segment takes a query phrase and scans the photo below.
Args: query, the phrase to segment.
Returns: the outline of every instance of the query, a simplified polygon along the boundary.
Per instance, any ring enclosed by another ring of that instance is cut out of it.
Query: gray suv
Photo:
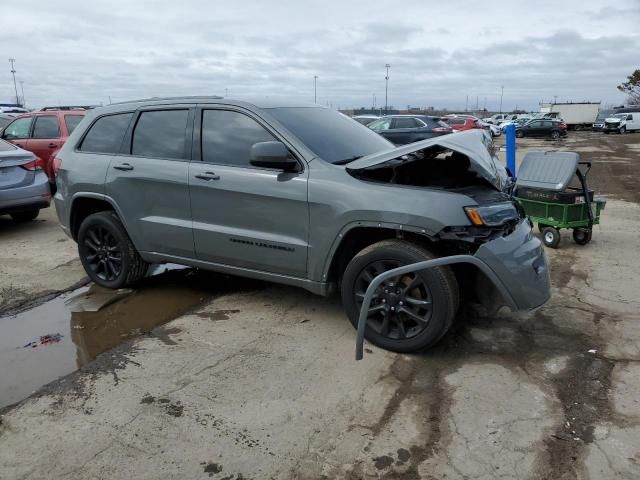
[[[314,105],[286,105],[265,100],[253,103],[210,97],[141,100],[89,111],[56,157],[58,189],[54,200],[62,228],[78,243],[79,255],[90,278],[102,287],[117,288],[135,283],[144,276],[150,263],[168,262],[298,286],[323,296],[339,288],[347,315],[356,324],[366,288],[376,275],[399,266],[433,258],[462,254],[474,256],[495,273],[493,282],[474,264],[443,266],[399,276],[381,285],[369,307],[365,337],[381,347],[404,353],[425,348],[437,342],[449,328],[462,302],[480,302],[492,307],[503,305],[525,311],[546,303],[550,294],[548,265],[540,241],[532,235],[530,224],[510,195],[510,180],[494,157],[490,138],[482,131],[463,132],[397,147],[366,127],[334,110]]]

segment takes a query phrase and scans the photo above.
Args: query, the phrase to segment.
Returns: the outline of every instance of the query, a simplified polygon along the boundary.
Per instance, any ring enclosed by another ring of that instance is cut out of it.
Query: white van
[[[631,112],[627,113],[620,113],[612,115],[605,119],[604,127],[603,130],[605,133],[616,132],[621,134],[627,132],[640,131],[640,112]]]

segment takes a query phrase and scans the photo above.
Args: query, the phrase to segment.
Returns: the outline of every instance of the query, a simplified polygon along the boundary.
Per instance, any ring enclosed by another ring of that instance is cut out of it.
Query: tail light
[[[36,157],[36,159],[32,161],[25,164],[21,165],[22,168],[30,171],[43,170],[45,165],[44,160],[40,159],[42,158]]]
[[[567,129],[567,125],[563,123],[562,122],[559,126],[560,129]]]
[[[448,133],[452,132],[452,129],[450,128],[441,127],[437,127],[432,129],[432,132],[437,133]]]
[[[53,157],[52,168],[54,176],[57,175],[57,174],[60,169],[62,165],[62,159],[58,156]]]

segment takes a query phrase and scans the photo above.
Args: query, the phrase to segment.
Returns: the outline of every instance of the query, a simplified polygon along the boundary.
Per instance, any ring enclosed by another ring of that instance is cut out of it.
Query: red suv
[[[85,115],[85,110],[63,110],[45,109],[45,110],[23,114],[15,118],[12,122],[2,129],[1,138],[33,153],[43,161],[44,170],[47,174],[53,190],[55,190],[55,181],[52,163],[56,153],[62,146],[68,137]]]

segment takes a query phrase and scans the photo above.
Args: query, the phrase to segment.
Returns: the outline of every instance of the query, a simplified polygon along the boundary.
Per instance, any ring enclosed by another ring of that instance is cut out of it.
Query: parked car
[[[506,121],[515,120],[518,118],[518,114],[499,113],[501,114],[495,114],[490,117],[483,119],[485,122],[497,125],[501,123]]]
[[[43,161],[31,152],[27,151],[0,139],[0,215],[8,214],[17,222],[23,222],[33,220],[38,216],[40,209],[49,207],[51,195],[47,176],[43,169]]]
[[[417,351],[436,343],[451,326],[461,298],[489,302],[497,293],[498,303],[522,311],[537,307],[549,300],[550,286],[546,256],[527,219],[508,192],[513,186],[484,132],[476,130],[438,137],[396,148],[386,139],[338,112],[316,105],[284,105],[265,100],[260,105],[217,97],[190,97],[115,104],[91,111],[56,156],[58,190],[55,197],[57,215],[64,231],[77,242],[80,259],[90,278],[100,286],[118,289],[142,279],[149,264],[170,262],[302,287],[317,294],[326,295],[339,286],[348,318],[356,324],[365,289],[377,274],[416,261],[467,253],[493,273],[487,278],[474,265],[444,266],[400,276],[379,289],[369,312],[366,337],[378,346],[401,352]],[[474,292],[475,286],[482,286],[484,293]]]
[[[533,119],[521,125],[516,125],[516,137],[520,138],[527,137],[549,137],[554,139],[558,139],[567,135],[567,126],[562,121],[549,119]]]
[[[508,125],[512,125],[521,126],[527,123],[533,119],[530,117],[523,117],[513,120],[511,120],[500,123],[498,127],[501,131],[502,132],[506,132],[506,128]]]
[[[596,117],[592,126],[592,131],[603,131],[605,124],[605,119],[614,115],[616,112],[612,110],[607,110],[605,111],[600,111]]]
[[[629,113],[619,113],[605,119],[604,130],[603,128],[604,133],[616,132],[620,134],[627,132],[631,132],[640,130],[640,112],[633,112]]]
[[[372,115],[357,115],[351,118],[362,124],[366,126],[367,125],[380,118],[380,116]]]
[[[406,144],[438,136],[452,133],[453,129],[444,122],[435,117],[420,115],[391,115],[380,118],[366,126],[381,135],[396,145]]]
[[[474,129],[484,129],[477,119],[461,117],[447,117],[443,121],[450,127],[452,128],[454,132],[467,130]]]
[[[42,160],[44,170],[48,177],[53,192],[55,189],[55,182],[52,161],[56,152],[60,149],[68,137],[73,131],[85,115],[85,110],[75,110],[53,111],[49,110],[28,113],[19,115],[10,123],[3,128],[0,135],[2,139],[10,142],[19,147],[32,152]]]
[[[4,113],[0,113],[0,131],[10,123],[12,122],[16,115],[14,114]]]

